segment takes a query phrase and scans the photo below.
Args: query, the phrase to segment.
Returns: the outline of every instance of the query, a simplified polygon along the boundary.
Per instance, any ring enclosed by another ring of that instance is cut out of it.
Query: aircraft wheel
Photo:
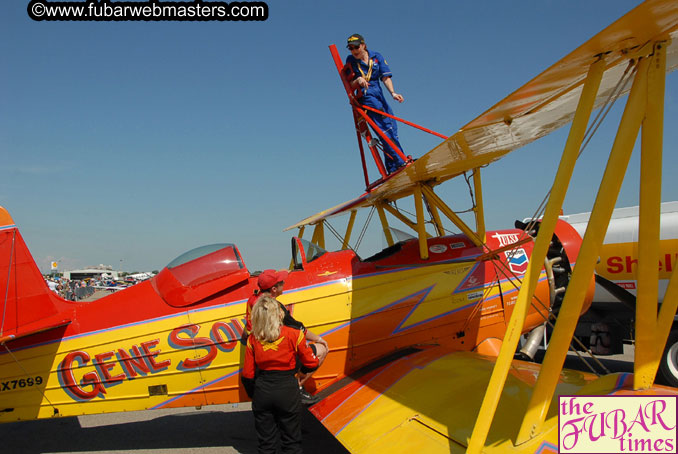
[[[674,387],[678,387],[678,327],[674,326],[669,334],[666,346],[661,359],[657,375],[657,382],[666,385]]]

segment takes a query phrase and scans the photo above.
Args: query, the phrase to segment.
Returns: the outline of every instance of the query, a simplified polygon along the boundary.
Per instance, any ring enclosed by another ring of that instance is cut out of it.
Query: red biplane
[[[282,301],[312,330],[329,341],[330,353],[307,387],[322,399],[310,410],[351,452],[557,452],[557,411],[552,404],[560,394],[678,393],[653,386],[660,346],[677,305],[678,278],[672,278],[659,316],[650,289],[657,279],[643,263],[656,263],[659,195],[655,186],[661,134],[664,74],[678,64],[678,5],[672,0],[654,0],[645,2],[404,169],[370,182],[365,169],[367,193],[295,224],[301,231],[292,240],[292,264]],[[235,244],[217,244],[195,249],[175,259],[153,278],[91,303],[68,302],[49,291],[10,213],[0,207],[0,294],[3,298],[0,325],[0,422],[81,414],[239,402],[247,399],[238,381],[243,357],[240,343],[246,302],[257,280],[249,273]],[[640,124],[644,130],[641,214],[638,309],[636,374],[603,376],[561,370],[578,316],[591,301],[595,261]],[[515,229],[485,232],[480,168],[570,122],[572,127],[544,214],[538,222]],[[628,91],[630,79],[634,83],[584,239],[558,217],[591,111]],[[368,206],[377,211],[389,247],[371,257],[362,258],[348,246],[357,210]],[[433,191],[438,184],[465,173],[473,174],[474,227],[470,226]],[[521,335],[556,319],[543,367],[513,358]],[[344,213],[349,217],[341,251],[325,251],[325,230],[328,218]],[[374,147],[359,101],[348,91],[359,141]],[[417,237],[396,242],[391,233],[387,214],[411,228]],[[416,211],[413,220],[397,208],[396,201],[412,197]],[[302,238],[305,226],[314,226],[311,241]],[[461,233],[447,234],[444,223],[453,224]],[[651,295],[642,298],[641,287]]]

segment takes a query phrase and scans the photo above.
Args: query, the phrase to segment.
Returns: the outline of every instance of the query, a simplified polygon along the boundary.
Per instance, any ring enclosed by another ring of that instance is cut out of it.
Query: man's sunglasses
[[[360,46],[355,46],[349,45],[346,47],[350,50],[356,50],[360,48]]]

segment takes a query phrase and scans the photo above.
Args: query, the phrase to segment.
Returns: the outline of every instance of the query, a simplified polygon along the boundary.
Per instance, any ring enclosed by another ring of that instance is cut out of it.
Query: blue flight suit
[[[368,64],[349,55],[346,59],[346,64],[350,64],[356,78],[362,76],[369,82],[368,89],[360,88],[364,96],[359,100],[365,105],[393,115],[393,113],[384,96],[380,82],[382,78],[392,76],[391,70],[382,55],[368,50],[369,59]],[[398,139],[397,124],[396,120],[368,110],[367,114],[396,146],[402,151],[403,149]],[[391,174],[405,163],[396,152],[379,135],[375,133],[382,145],[384,154],[386,171]]]

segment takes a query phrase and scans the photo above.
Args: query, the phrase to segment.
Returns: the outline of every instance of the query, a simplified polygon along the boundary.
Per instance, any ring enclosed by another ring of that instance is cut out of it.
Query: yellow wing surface
[[[508,153],[547,135],[572,121],[587,73],[592,63],[604,56],[606,67],[595,101],[595,106],[600,107],[615,89],[635,52],[639,52],[649,43],[666,40],[667,73],[678,68],[678,3],[674,0],[648,0],[634,9],[475,119],[402,171],[390,177],[381,185],[357,198],[304,219],[285,230],[317,223],[324,219],[353,209],[373,205],[376,200],[394,200],[412,194],[414,186],[421,181],[434,185],[497,160]],[[626,93],[631,88],[629,83],[621,93]]]
[[[387,452],[395,454],[423,453],[432,454],[466,453],[468,443],[494,363],[494,358],[471,352],[453,352],[441,346],[412,352],[345,382],[341,388],[309,409],[352,454]],[[483,451],[487,453],[558,453],[558,406],[552,406],[548,413],[544,435],[517,446],[512,443],[521,421],[517,416],[525,412],[540,366],[533,363],[514,361],[505,386],[503,395]],[[633,375],[628,373],[611,374],[601,378],[589,373],[565,370],[561,374],[557,389],[559,395],[583,395],[598,394],[625,395],[631,387]],[[645,390],[646,394],[678,395],[678,389],[658,387]]]

